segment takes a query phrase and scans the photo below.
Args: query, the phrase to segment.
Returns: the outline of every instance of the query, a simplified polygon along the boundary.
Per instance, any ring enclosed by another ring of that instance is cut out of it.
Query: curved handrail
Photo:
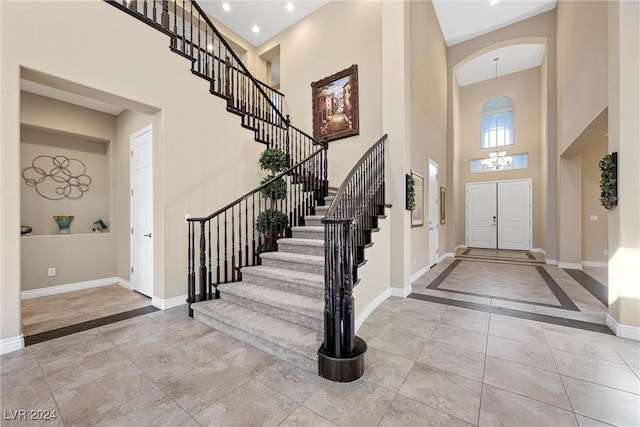
[[[260,83],[262,83],[253,76],[228,43],[225,37],[220,33],[204,11],[196,1],[192,0],[189,2],[194,6],[210,27],[223,43],[225,47],[231,54],[234,59],[238,63],[249,78],[256,86],[260,93],[264,96],[268,103],[277,113],[281,120],[285,121],[286,119],[282,113],[266,93],[261,86]]]
[[[233,206],[244,200],[248,197],[260,191],[271,184],[275,181],[290,173],[301,165],[317,155],[322,151],[327,149],[327,145],[322,145],[322,147],[295,165],[282,172],[263,184],[253,190],[252,190],[230,203],[206,217],[200,218],[188,218],[186,222],[203,222],[208,221],[227,210]]]
[[[373,151],[376,147],[388,137],[388,134],[384,134],[381,138],[374,143],[361,157],[351,170],[344,180],[342,184],[336,193],[332,202],[329,207],[325,216],[322,221],[334,219],[335,212],[338,206],[340,200],[352,178],[359,169],[361,165],[365,160]]]

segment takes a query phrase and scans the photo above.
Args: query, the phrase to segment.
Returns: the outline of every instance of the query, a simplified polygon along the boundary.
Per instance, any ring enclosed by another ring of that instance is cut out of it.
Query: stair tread
[[[307,239],[293,238],[282,238],[277,240],[278,244],[283,243],[285,244],[305,246],[324,247],[324,241],[322,240]]]
[[[306,220],[310,219],[315,220],[321,220],[326,216],[322,215],[305,215],[304,218]]]
[[[312,264],[317,265],[324,265],[324,256],[317,256],[304,254],[300,254],[287,252],[264,252],[260,254],[261,258],[266,259],[288,261],[296,263]]]
[[[310,285],[324,288],[324,276],[317,274],[301,272],[298,271],[262,265],[262,266],[245,267],[241,270],[243,274],[249,273],[273,279],[278,279],[283,281],[292,282],[304,281],[305,283]]]
[[[317,351],[322,340],[321,333],[308,328],[255,311],[221,299],[192,303],[191,308],[196,312],[216,319],[230,326],[244,331],[272,343],[302,355],[309,359],[315,360]]]
[[[320,299],[308,297],[254,284],[248,281],[243,281],[235,283],[219,285],[218,288],[221,293],[227,293],[282,309],[294,312],[303,315],[321,318],[324,310],[324,301]]]
[[[291,227],[292,231],[299,231],[316,232],[320,232],[320,231],[324,232],[325,227],[323,226],[298,226],[294,227]]]

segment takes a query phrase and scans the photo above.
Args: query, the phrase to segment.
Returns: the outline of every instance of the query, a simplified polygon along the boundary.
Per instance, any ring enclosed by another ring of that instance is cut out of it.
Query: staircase
[[[170,50],[189,61],[194,75],[210,82],[210,93],[226,100],[228,111],[240,117],[242,127],[253,130],[256,141],[284,152],[288,168],[265,183],[206,217],[188,219],[187,300],[190,315],[200,321],[293,364],[335,381],[353,381],[363,374],[366,343],[355,335],[353,287],[358,283],[357,269],[365,263],[364,250],[371,245],[371,233],[377,231],[377,219],[384,216],[385,201],[384,180],[384,134],[359,160],[338,190],[328,188],[328,144],[317,140],[293,126],[282,111],[284,95],[254,78],[199,5],[194,0],[104,0],[110,4],[170,37]],[[286,196],[268,205],[261,195],[279,180],[284,182]],[[275,252],[263,252],[273,250],[276,233],[280,234]],[[273,211],[286,215],[286,221],[276,218]]]
[[[315,215],[304,216],[306,225],[292,228],[293,237],[278,240],[278,251],[260,254],[262,265],[242,268],[242,282],[219,285],[220,299],[200,302],[191,305],[195,319],[288,362],[312,372],[317,372],[317,352],[323,341],[324,289],[324,228],[320,222],[329,206],[316,206]],[[327,202],[332,200],[335,189],[331,189]]]

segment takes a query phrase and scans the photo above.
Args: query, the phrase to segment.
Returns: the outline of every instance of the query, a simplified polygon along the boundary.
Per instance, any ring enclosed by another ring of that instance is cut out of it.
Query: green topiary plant
[[[259,252],[276,250],[277,248],[275,241],[283,235],[288,225],[288,215],[276,209],[276,201],[287,198],[287,181],[283,178],[279,178],[261,190],[261,195],[270,201],[270,207],[259,214],[256,223],[256,229],[264,235],[264,243],[260,243]],[[270,172],[267,176],[261,180],[261,185],[271,180],[278,174],[288,168],[286,157],[282,151],[276,148],[267,148],[261,155],[259,161],[261,169]]]
[[[288,218],[286,214],[278,210],[272,209],[267,209],[259,214],[256,223],[257,230],[264,233],[269,236],[272,235],[281,235],[288,224]]]
[[[600,185],[601,191],[600,198],[600,202],[603,207],[607,209],[611,209],[617,205],[618,198],[617,197],[617,153],[606,154],[603,159],[599,163],[599,167],[601,171],[601,176]]]

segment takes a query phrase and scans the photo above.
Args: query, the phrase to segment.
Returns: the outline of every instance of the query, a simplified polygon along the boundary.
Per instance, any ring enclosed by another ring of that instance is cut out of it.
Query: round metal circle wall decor
[[[27,186],[34,187],[35,191],[42,197],[51,200],[60,200],[65,198],[72,199],[78,199],[82,197],[84,193],[88,191],[92,181],[90,177],[86,173],[86,167],[84,163],[78,159],[70,158],[61,155],[55,156],[42,155],[35,158],[32,162],[30,167],[25,168],[22,172],[22,176]]]

